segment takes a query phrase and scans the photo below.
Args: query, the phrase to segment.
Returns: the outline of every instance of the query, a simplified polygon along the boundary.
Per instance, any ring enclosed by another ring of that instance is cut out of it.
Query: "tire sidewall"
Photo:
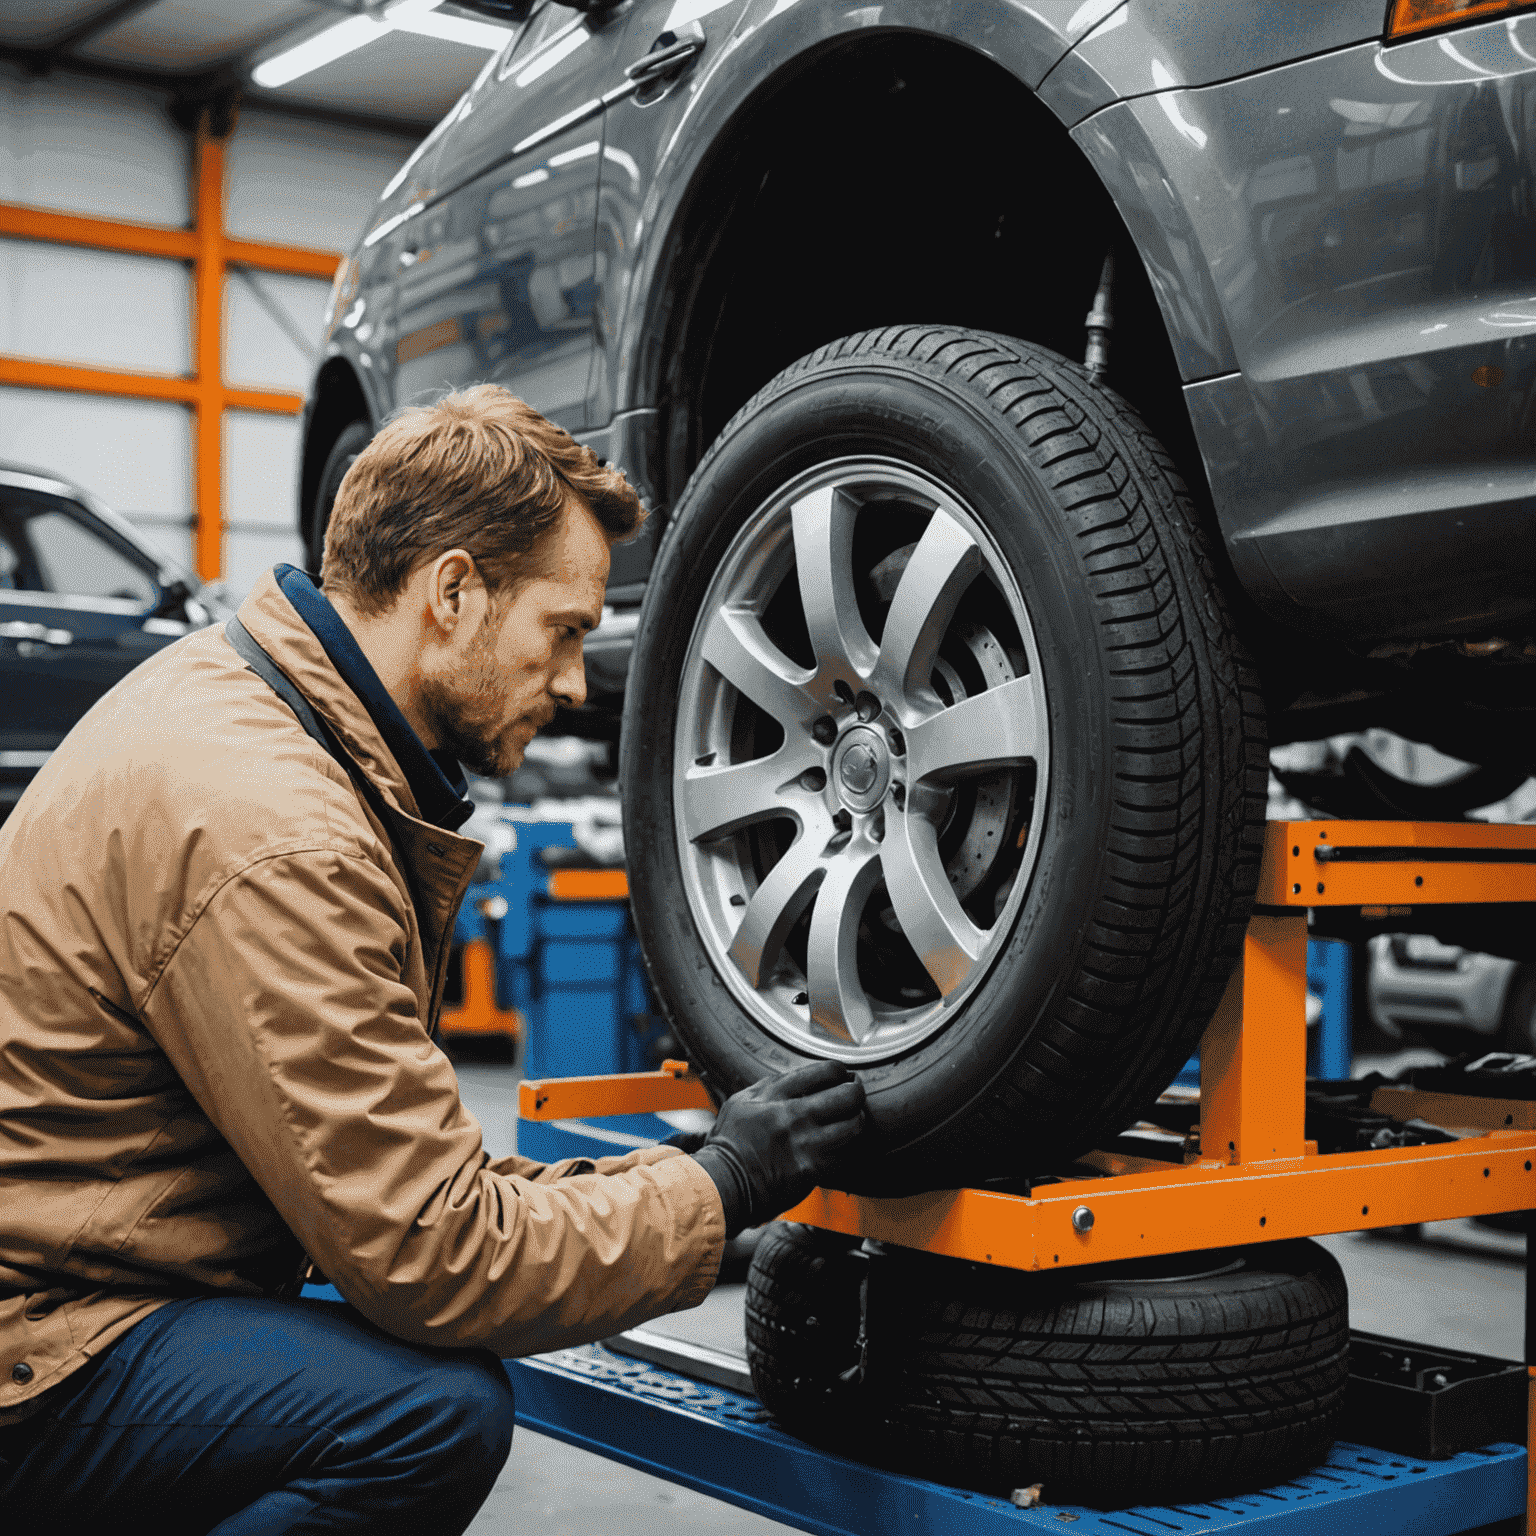
[[[314,572],[320,569],[323,553],[325,536],[337,493],[350,465],[371,440],[374,434],[366,422],[357,419],[344,427],[330,448],[317,484],[314,517],[306,552]]]
[[[910,465],[950,488],[987,531],[1013,573],[1034,630],[1046,697],[1051,762],[1039,849],[1026,900],[984,980],[940,1031],[904,1054],[861,1070],[879,1145],[910,1149],[917,1159],[1012,1061],[1038,1024],[1060,1006],[1101,891],[1112,797],[1111,710],[1102,638],[1068,522],[1015,431],[921,361],[884,362],[877,357],[819,367],[773,388],[732,424],[689,484],[648,587],[630,680],[623,737],[627,835],[651,854],[631,862],[636,918],[659,991],[696,1061],[724,1092],[807,1059],[748,1019],[715,972],[690,910],[678,858],[672,792],[672,761],[683,664],[704,594],[735,535],[774,492],[817,464],[848,456],[884,456]]]

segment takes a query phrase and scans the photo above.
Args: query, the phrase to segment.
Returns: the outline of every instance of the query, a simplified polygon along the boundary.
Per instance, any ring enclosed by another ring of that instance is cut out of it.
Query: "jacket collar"
[[[429,751],[391,696],[340,614],[306,574],[291,565],[279,565],[272,571],[279,588],[316,637],[343,681],[361,701],[408,782],[424,820],[452,831],[462,825],[474,812],[460,766],[449,754]]]
[[[273,572],[263,573],[238,611],[241,622],[328,723],[356,763],[400,812],[419,821],[425,819],[409,779],[358,694],[341,675],[313,630],[282,591]]]

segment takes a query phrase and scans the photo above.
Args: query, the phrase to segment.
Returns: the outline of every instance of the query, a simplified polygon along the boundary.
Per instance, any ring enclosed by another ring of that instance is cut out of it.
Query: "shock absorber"
[[[1110,333],[1113,327],[1112,296],[1115,266],[1114,250],[1112,246],[1105,256],[1093,305],[1085,320],[1087,339],[1084,362],[1091,381],[1100,383],[1107,373],[1110,347]]]

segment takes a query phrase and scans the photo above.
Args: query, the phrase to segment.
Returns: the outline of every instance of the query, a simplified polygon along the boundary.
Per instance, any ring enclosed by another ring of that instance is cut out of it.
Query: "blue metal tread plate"
[[[959,1533],[1071,1531],[1072,1536],[1175,1536],[1234,1531],[1260,1536],[1451,1536],[1525,1512],[1526,1451],[1518,1445],[1496,1445],[1439,1462],[1419,1461],[1347,1442],[1337,1442],[1326,1464],[1289,1482],[1252,1494],[1209,1502],[1104,1512],[1083,1506],[1050,1504],[1028,1511],[994,1498],[880,1470],[815,1449],[779,1431],[755,1398],[625,1357],[595,1344],[505,1363],[516,1396],[518,1423],[807,1532],[830,1536],[886,1536],[892,1532]]]

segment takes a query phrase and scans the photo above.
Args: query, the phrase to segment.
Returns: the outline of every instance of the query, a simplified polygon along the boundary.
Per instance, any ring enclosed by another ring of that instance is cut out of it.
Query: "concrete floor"
[[[1352,1326],[1369,1332],[1519,1360],[1523,1326],[1523,1239],[1460,1221],[1423,1227],[1418,1235],[1345,1234],[1321,1239],[1337,1256],[1349,1282]],[[469,1530],[477,1536],[697,1536],[746,1536],[791,1529],[542,1436],[520,1430],[498,1487]],[[496,1157],[515,1151],[517,1069],[465,1062],[458,1067],[463,1100],[483,1125],[487,1149]],[[720,1287],[700,1309],[657,1321],[653,1327],[720,1348],[742,1352],[743,1286]]]

